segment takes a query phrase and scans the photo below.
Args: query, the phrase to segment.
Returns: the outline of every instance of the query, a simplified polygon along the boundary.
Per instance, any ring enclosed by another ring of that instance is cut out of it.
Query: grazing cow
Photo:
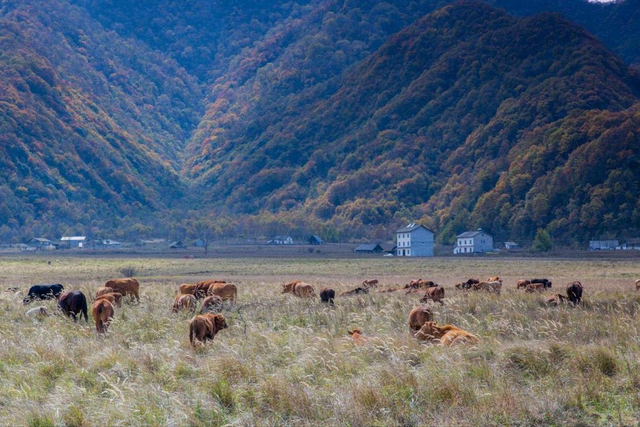
[[[179,287],[179,293],[182,294],[188,294],[195,295],[196,288],[196,284],[181,284]]]
[[[555,294],[555,295],[544,300],[544,304],[548,306],[557,306],[563,304],[565,304],[568,300],[568,299],[565,295],[559,294]]]
[[[377,287],[379,282],[377,279],[367,279],[363,281],[362,286],[362,287],[366,288]]]
[[[217,295],[211,295],[204,298],[202,306],[200,310],[200,315],[208,312],[221,312],[223,305],[223,301],[221,297]]]
[[[57,299],[60,295],[64,289],[63,285],[59,284],[51,284],[47,285],[35,285],[30,288],[27,296],[23,300],[23,304],[25,305],[35,300],[42,300]]]
[[[103,287],[99,287],[96,291],[96,295],[95,297],[97,298],[103,295],[112,293],[116,292],[113,288],[109,287],[107,287],[101,286]]]
[[[116,305],[119,309],[122,305],[122,303],[123,295],[117,292],[111,292],[107,293],[104,293],[96,297],[94,301],[100,299],[104,299],[110,302],[116,307]]]
[[[139,283],[137,279],[133,278],[124,278],[120,279],[109,280],[105,283],[104,287],[112,288],[114,292],[118,292],[124,296],[131,295],[131,302],[135,298],[138,302],[140,301],[139,292]]]
[[[229,300],[234,303],[236,302],[237,298],[237,289],[236,285],[223,282],[215,282],[210,285],[209,290],[209,295],[216,295],[220,297],[224,301]]]
[[[569,301],[574,305],[578,305],[581,300],[583,292],[583,285],[578,281],[574,281],[568,285],[566,290]]]
[[[191,345],[195,346],[197,340],[203,344],[208,340],[213,340],[216,334],[222,330],[228,327],[224,317],[220,314],[205,313],[205,314],[194,316],[190,322],[190,326],[189,337]]]
[[[494,282],[481,282],[472,286],[473,291],[474,290],[480,290],[493,293],[500,295],[501,291],[502,283],[496,281]]]
[[[114,307],[109,301],[105,299],[99,298],[93,302],[92,309],[92,314],[96,325],[97,333],[106,333],[110,323],[114,315]]]
[[[639,279],[635,281],[635,287],[636,291],[639,290],[640,290],[640,279]]]
[[[411,280],[410,283],[404,286],[404,289],[428,289],[426,288],[437,286],[433,281],[429,281],[422,279],[418,279],[416,280]]]
[[[525,287],[525,292],[528,293],[542,292],[546,289],[545,288],[543,283],[531,283]]]
[[[424,306],[419,306],[412,309],[408,317],[409,328],[412,335],[415,335],[420,328],[427,322],[433,320],[433,315],[432,311],[428,308]]]
[[[421,303],[425,303],[429,300],[433,300],[434,302],[438,302],[443,305],[443,301],[445,294],[444,288],[438,285],[439,286],[428,288],[423,296],[420,301]]]
[[[485,281],[490,282],[496,282],[496,281],[501,283],[502,284],[503,282],[501,278],[497,276],[493,276],[495,277],[490,277]]]
[[[224,284],[227,282],[220,280],[206,280],[198,282],[193,286],[195,286],[193,294],[195,295],[197,299],[202,299],[207,296],[212,294],[212,290],[216,285],[220,284]]]
[[[551,288],[552,286],[552,282],[549,280],[545,278],[543,279],[531,279],[530,282],[531,284],[536,283],[540,283],[544,284],[544,288]]]
[[[531,284],[530,280],[524,279],[520,280],[518,280],[516,286],[517,289],[524,288]]]
[[[332,306],[334,305],[335,293],[334,289],[324,287],[321,291],[320,294],[320,298],[322,303],[326,303]]]
[[[26,316],[31,317],[41,317],[48,316],[50,315],[48,309],[44,306],[39,306],[29,309],[25,314]]]
[[[175,314],[179,311],[188,310],[192,312],[196,311],[197,301],[196,296],[188,294],[182,295],[176,295],[172,309]]]
[[[456,289],[465,290],[471,289],[473,285],[480,283],[480,280],[471,278],[464,282],[458,283],[455,285]]]
[[[417,339],[430,342],[437,342],[441,345],[446,346],[450,346],[456,344],[465,344],[467,343],[476,344],[480,342],[479,338],[463,330],[452,325],[447,325],[439,326],[436,322],[430,321],[425,323],[415,335]]]
[[[369,292],[369,288],[358,287],[354,289],[349,291],[345,291],[340,294],[340,297],[352,296],[355,295],[364,294],[368,294]]]
[[[71,317],[77,322],[77,317],[79,314],[81,319],[83,314],[86,322],[88,322],[87,305],[87,301],[85,295],[80,291],[68,291],[60,295],[58,299],[58,307],[66,316]]]
[[[298,297],[303,297],[308,298],[315,297],[315,292],[313,286],[309,284],[305,283],[301,281],[295,281],[282,285],[283,287],[282,293],[290,293]]]

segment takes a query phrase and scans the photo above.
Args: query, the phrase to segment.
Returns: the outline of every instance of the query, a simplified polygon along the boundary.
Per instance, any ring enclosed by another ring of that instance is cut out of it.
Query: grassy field
[[[0,257],[0,426],[210,426],[214,425],[333,426],[634,426],[640,424],[640,345],[639,324],[640,294],[635,293],[633,280],[640,278],[640,263],[636,260],[585,260],[452,258],[420,259],[287,259],[63,258],[48,265],[45,257]],[[334,308],[280,294],[281,283],[302,278],[317,289],[330,285],[338,292],[356,287],[364,278],[378,278],[384,287],[404,284],[417,277],[433,280],[446,288],[445,305],[430,305],[438,322],[458,325],[483,339],[480,345],[446,348],[418,343],[408,334],[407,315],[418,304],[419,294],[377,294],[338,299]],[[117,313],[107,336],[97,336],[93,322],[76,324],[59,315],[38,320],[25,317],[26,309],[40,304],[53,308],[55,302],[35,302],[25,307],[21,302],[30,284],[63,283],[66,290],[79,289],[89,296],[108,279],[121,276],[122,267],[134,268],[141,283],[141,304],[125,304]],[[230,326],[204,347],[190,348],[188,337],[189,314],[173,314],[170,310],[178,285],[210,278],[223,279],[239,286],[239,303],[223,312]],[[526,295],[514,289],[517,278],[548,277],[554,281],[552,293],[562,292],[569,281],[580,280],[586,288],[582,307],[544,308],[539,295]],[[471,277],[484,278],[496,275],[503,277],[505,289],[501,296],[455,291],[453,284]],[[369,340],[358,346],[345,334],[348,328],[361,328]],[[19,293],[3,291],[18,286]]]

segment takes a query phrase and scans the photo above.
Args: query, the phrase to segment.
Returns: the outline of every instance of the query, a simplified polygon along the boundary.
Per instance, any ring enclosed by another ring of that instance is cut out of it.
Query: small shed
[[[515,242],[507,241],[509,242],[504,242],[504,245],[505,249],[516,249],[520,247],[520,245]]]
[[[382,253],[384,250],[380,244],[362,244],[360,245],[354,249],[354,252],[359,253]]]
[[[619,241],[617,240],[612,239],[610,240],[593,240],[589,242],[589,250],[615,250],[619,245]]]
[[[174,242],[169,245],[169,248],[174,249],[186,249],[187,247],[185,243],[183,241],[179,240]]]
[[[293,239],[289,236],[275,236],[275,237],[267,242],[267,244],[274,245],[293,245]]]
[[[308,240],[308,244],[313,245],[320,245],[324,242],[322,240],[319,236],[315,235],[311,235]]]
[[[87,243],[87,237],[85,236],[65,236],[60,239],[62,245],[67,248],[83,248]]]
[[[52,250],[57,249],[57,245],[49,239],[43,238],[33,238],[26,242],[25,250],[29,251],[44,250]]]

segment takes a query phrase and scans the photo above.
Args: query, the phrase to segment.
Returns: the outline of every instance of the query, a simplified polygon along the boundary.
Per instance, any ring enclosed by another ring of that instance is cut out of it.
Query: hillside
[[[400,32],[329,88],[331,94],[309,100],[291,92],[284,98],[235,106],[232,100],[211,105],[202,123],[216,130],[204,132],[203,155],[195,156],[202,174],[194,176],[211,201],[223,200],[228,213],[264,216],[265,210],[290,223],[289,227],[304,223],[344,236],[376,227],[418,218],[437,230],[444,242],[468,226],[481,226],[501,237],[531,238],[538,227],[560,220],[564,212],[552,210],[532,221],[512,220],[498,224],[480,201],[496,196],[495,183],[517,162],[524,162],[523,147],[550,144],[546,132],[586,122],[597,110],[623,111],[639,100],[640,79],[589,33],[553,13],[526,18],[513,18],[502,11],[477,3],[465,3],[442,8]],[[530,185],[564,164],[581,145],[577,142],[544,167],[532,168]],[[517,195],[512,195],[505,216],[519,218],[529,206],[525,201],[537,192],[525,184]],[[242,107],[249,110],[242,117],[242,126],[223,126],[227,112]],[[232,91],[235,100],[259,87],[259,75]],[[600,223],[588,231],[598,233],[613,229],[610,224]],[[580,219],[571,216],[572,233],[584,226]],[[619,215],[616,205],[603,208],[607,215]],[[605,168],[606,160],[596,159],[592,167]],[[544,160],[531,154],[526,161],[533,164]],[[592,130],[597,138],[606,129]]]

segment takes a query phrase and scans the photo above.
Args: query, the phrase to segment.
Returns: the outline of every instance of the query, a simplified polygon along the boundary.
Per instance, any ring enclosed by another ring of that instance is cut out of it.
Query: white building
[[[454,248],[453,253],[456,254],[475,253],[490,252],[494,250],[493,243],[493,237],[479,229],[476,231],[468,231],[457,236],[456,246]]]
[[[70,248],[83,248],[87,241],[87,237],[85,236],[69,236],[67,237],[62,237],[60,240],[63,245]]]
[[[396,231],[396,244],[395,255],[398,256],[421,257],[432,257],[434,254],[434,232],[419,224],[412,223]]]

